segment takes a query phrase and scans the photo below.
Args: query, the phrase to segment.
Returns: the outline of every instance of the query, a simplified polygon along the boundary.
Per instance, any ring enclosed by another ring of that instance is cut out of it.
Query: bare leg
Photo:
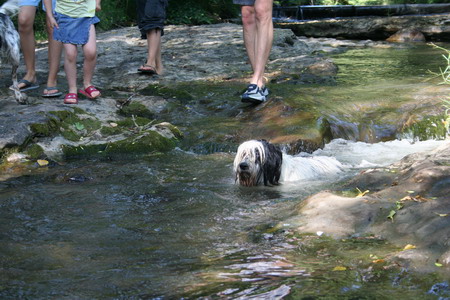
[[[256,0],[254,6],[242,6],[242,14],[244,37],[244,41],[253,71],[253,75],[251,79],[251,84],[256,84],[260,87],[264,86],[264,80],[263,76],[273,42],[273,33],[272,12],[273,0]]]
[[[76,67],[77,53],[77,46],[73,44],[64,44],[65,56],[65,58],[64,67],[69,87],[69,93],[77,93],[77,71]]]
[[[32,82],[36,82],[35,61],[35,42],[34,31],[33,27],[35,18],[36,10],[36,6],[22,6],[19,13],[18,20],[20,38],[21,42],[21,46],[24,58],[26,69],[26,73],[23,79]],[[20,88],[24,87],[24,83],[20,83],[18,87]]]
[[[147,43],[148,49],[146,65],[141,67],[143,69],[150,69],[154,68],[157,74],[163,74],[163,67],[161,55],[161,29],[152,29],[147,32]]]
[[[255,68],[255,46],[256,28],[255,11],[254,6],[242,6],[241,11],[243,26],[243,33],[244,43],[253,71]]]
[[[95,26],[91,25],[89,33],[89,39],[87,43],[83,47],[84,59],[83,70],[84,74],[83,75],[83,83],[84,89],[92,85],[92,80],[94,72],[96,65],[96,57],[97,59],[96,50],[96,35]],[[94,98],[100,95],[100,91],[93,91],[90,95]]]
[[[47,82],[47,87],[57,87],[57,76],[59,69],[61,57],[62,49],[63,48],[62,43],[53,39],[53,30],[47,19],[47,23],[48,43],[49,41],[48,50],[48,54],[49,70]],[[48,94],[50,91],[44,88],[43,94]],[[51,89],[52,94],[58,91],[52,90]]]
[[[254,74],[251,80],[251,83],[254,83],[261,87],[264,85],[264,75],[265,67],[267,63],[271,49],[273,40],[273,33],[272,10],[273,0],[255,0],[256,21],[256,25],[257,31],[255,47],[255,63]]]

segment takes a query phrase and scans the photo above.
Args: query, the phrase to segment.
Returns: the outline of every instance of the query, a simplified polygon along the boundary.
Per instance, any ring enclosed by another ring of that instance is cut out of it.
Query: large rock
[[[288,222],[296,225],[299,232],[322,232],[336,238],[373,234],[386,239],[400,247],[411,244],[418,248],[399,254],[400,258],[413,261],[415,266],[423,270],[427,266],[434,266],[435,260],[450,267],[450,141],[441,147],[430,153],[419,153],[407,156],[401,161],[386,168],[367,171],[353,179],[346,188],[353,188],[357,187],[362,191],[370,191],[366,195],[358,197],[343,197],[328,191],[322,192],[312,196],[300,204],[298,208],[298,215]]]
[[[426,40],[425,35],[424,37],[423,33],[416,29],[402,29],[389,37],[387,40],[389,42],[425,42]]]

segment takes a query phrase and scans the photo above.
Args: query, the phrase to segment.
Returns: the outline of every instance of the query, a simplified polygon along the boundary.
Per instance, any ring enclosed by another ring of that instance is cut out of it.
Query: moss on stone
[[[51,118],[45,123],[40,123],[30,124],[30,129],[33,134],[33,135],[41,137],[47,137],[51,136],[55,133],[58,132],[59,128],[60,121],[59,121],[55,118]]]
[[[85,157],[94,156],[105,157],[130,155],[147,154],[157,152],[165,152],[173,149],[176,145],[176,139],[169,139],[164,137],[157,132],[150,130],[137,137],[134,136],[123,140],[107,144],[97,145],[93,145],[73,146],[65,145],[62,147],[63,153],[65,158]]]
[[[166,98],[175,98],[181,100],[185,100],[189,101],[195,99],[194,96],[187,91],[185,86],[181,85],[176,85],[175,88],[162,85],[158,85],[154,84],[156,85],[150,85],[145,88],[146,89],[141,90],[142,95],[153,96],[160,96]]]
[[[82,136],[78,134],[73,130],[68,129],[64,130],[61,130],[61,135],[66,139],[70,141],[71,141],[75,142],[80,141],[81,137]]]
[[[141,117],[149,119],[154,119],[154,114],[142,104],[137,102],[133,102],[128,105],[123,107],[120,111],[120,114],[124,116],[130,117],[132,116]]]
[[[102,126],[100,130],[100,133],[104,136],[111,136],[121,134],[123,130],[122,128],[118,127]]]
[[[183,134],[177,127],[172,124],[167,122],[163,122],[155,125],[156,127],[161,126],[159,127],[164,127],[170,130],[174,136],[178,139],[182,139],[183,138]],[[221,140],[223,140],[222,138]]]
[[[117,123],[119,127],[126,128],[133,128],[137,126],[135,125],[141,126],[145,126],[153,122],[153,120],[143,117],[135,117],[134,120],[130,117],[131,118],[126,118],[122,120],[115,122]]]
[[[61,121],[66,119],[72,115],[73,115],[73,112],[65,110],[61,110],[63,111],[53,111],[49,113],[54,116],[59,118]]]
[[[36,144],[31,144],[26,148],[25,152],[30,158],[35,159],[41,158],[44,154],[44,151],[42,147]]]
[[[84,118],[86,119],[81,119],[77,122],[80,123],[82,125],[87,132],[91,132],[97,130],[101,128],[101,123],[99,120],[90,118]],[[74,125],[75,125],[75,123],[71,124]]]

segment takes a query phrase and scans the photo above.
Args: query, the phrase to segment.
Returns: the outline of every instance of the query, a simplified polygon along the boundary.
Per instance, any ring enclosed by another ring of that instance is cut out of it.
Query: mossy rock
[[[64,145],[62,148],[64,157],[67,159],[79,157],[110,157],[148,154],[158,152],[166,152],[174,148],[177,143],[177,139],[170,139],[163,136],[157,132],[152,130],[150,130],[137,137],[133,136],[123,140],[111,143],[98,145],[92,145],[72,146]]]
[[[47,137],[51,136],[59,131],[59,127],[61,123],[61,121],[55,118],[49,118],[47,122],[45,123],[40,123],[30,124],[30,129],[34,136],[43,137]]]
[[[175,98],[181,100],[190,101],[195,99],[193,95],[186,91],[186,87],[182,85],[178,85],[174,88],[166,87],[168,86],[158,85],[150,85],[145,88],[146,89],[141,90],[141,94],[149,96],[159,96],[165,98]]]
[[[170,123],[166,122],[161,122],[163,123],[156,124],[155,127],[163,127],[169,129],[174,136],[178,139],[182,139],[183,138],[183,134],[177,127]]]
[[[130,128],[136,127],[136,125],[141,126],[145,126],[152,122],[154,122],[150,119],[145,117],[138,117],[140,116],[136,117],[135,116],[134,121],[131,117],[115,122],[117,123],[119,127]]]
[[[109,136],[118,135],[122,133],[123,131],[123,129],[119,127],[102,126],[100,130],[100,132],[102,135],[103,136]]]
[[[137,102],[133,102],[128,105],[123,107],[120,111],[120,114],[127,117],[135,116],[136,117],[141,117],[149,119],[154,119],[154,113],[152,112],[142,104]]]
[[[42,158],[44,155],[44,149],[40,146],[36,144],[31,144],[26,148],[25,152],[31,159],[35,159]]]

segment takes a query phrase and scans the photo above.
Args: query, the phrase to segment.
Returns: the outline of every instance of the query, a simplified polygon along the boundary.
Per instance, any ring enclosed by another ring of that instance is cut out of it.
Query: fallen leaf
[[[375,259],[377,260],[373,260],[372,263],[383,263],[386,261],[383,259]]]
[[[437,215],[441,217],[446,217],[450,215],[447,213],[434,213]]]
[[[396,209],[399,210],[403,208],[404,206],[402,202],[400,201],[396,201]]]
[[[411,244],[407,244],[404,248],[403,250],[417,249],[416,248],[416,246]]]
[[[422,202],[426,202],[431,200],[429,199],[428,199],[419,195],[415,196],[408,196],[410,195],[406,196],[403,198],[399,200],[402,201],[409,201]]]
[[[395,210],[391,210],[388,216],[386,217],[389,218],[393,221],[395,219],[393,219],[396,213],[396,211]]]
[[[356,197],[362,197],[366,195],[368,192],[369,194],[369,190],[367,190],[363,192],[357,187],[356,186],[356,191],[357,189],[358,193]]]
[[[409,191],[407,191],[407,193],[412,194],[416,192],[411,190]]]
[[[343,266],[337,266],[332,270],[335,271],[343,271],[347,270],[347,268]]]
[[[417,199],[414,201],[425,202],[429,201],[431,200],[424,197],[420,196],[422,195],[417,195],[417,196],[413,198]]]
[[[76,129],[76,130],[80,131],[84,129],[85,128],[83,124],[78,122],[77,121],[74,125]]]
[[[443,265],[441,263],[437,263],[436,261],[435,265],[438,267],[442,267]]]
[[[50,163],[46,160],[37,160],[37,162],[39,165],[40,166],[46,166]]]
[[[409,196],[406,196],[401,199],[399,200],[402,201],[413,201],[413,197]]]

